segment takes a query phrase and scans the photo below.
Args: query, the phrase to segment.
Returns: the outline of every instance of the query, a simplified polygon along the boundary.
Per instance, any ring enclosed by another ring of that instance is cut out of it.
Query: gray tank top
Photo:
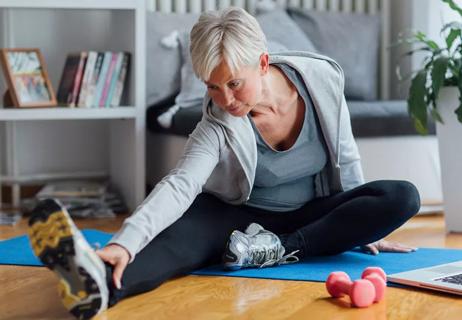
[[[287,150],[277,151],[267,144],[261,136],[250,115],[248,115],[255,134],[257,146],[257,164],[255,180],[250,197],[246,205],[272,211],[291,211],[299,208],[315,197],[314,183],[314,176],[322,170],[328,160],[318,120],[313,107],[312,101],[304,82],[299,73],[288,65],[282,64],[272,64],[282,70],[285,74],[296,87],[305,104],[305,116],[301,131],[294,145]]]

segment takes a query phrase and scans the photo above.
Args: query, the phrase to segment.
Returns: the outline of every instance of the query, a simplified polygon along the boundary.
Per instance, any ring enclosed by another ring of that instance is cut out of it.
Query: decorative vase
[[[459,104],[459,90],[455,87],[445,87],[440,90],[439,96],[437,102],[437,107],[445,124],[437,123],[436,128],[439,148],[439,152],[441,167],[441,175],[446,227],[447,232],[462,232],[462,124],[457,120],[457,116],[454,112]]]

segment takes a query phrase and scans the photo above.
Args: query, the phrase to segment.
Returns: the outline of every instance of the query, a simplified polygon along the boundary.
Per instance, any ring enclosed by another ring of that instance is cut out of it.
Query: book
[[[94,93],[93,106],[97,107],[99,106],[99,102],[101,98],[105,82],[109,67],[112,57],[112,53],[108,51],[104,52],[104,56],[101,69],[96,85]]]
[[[111,60],[103,88],[102,94],[99,103],[99,107],[105,107],[105,105],[111,83],[112,78],[114,73],[117,61],[118,54],[114,52],[112,53],[111,54]]]
[[[6,212],[0,211],[0,225],[6,225],[13,226],[17,224],[21,218],[22,217],[22,213],[19,211]]]
[[[68,102],[69,95],[73,92],[75,78],[77,73],[80,61],[80,53],[72,53],[67,56],[64,67],[62,73],[58,89],[57,96],[58,103],[67,106],[69,101]]]
[[[90,217],[99,218],[114,217],[116,213],[126,213],[128,209],[125,204],[117,189],[107,181],[102,182],[86,180],[70,180],[66,181],[55,182],[46,184],[36,195],[34,200],[23,202],[23,209],[28,212],[34,208],[38,201],[48,198],[53,198],[58,199],[67,210],[72,217]]]
[[[95,67],[96,59],[97,61],[98,52],[94,51],[89,51],[91,52],[88,52],[87,62],[85,68],[84,75],[82,80],[80,92],[77,105],[79,107],[90,107],[86,105],[86,98],[88,94],[88,88],[92,78]]]
[[[130,54],[128,53],[124,53],[121,69],[121,70],[119,74],[111,103],[111,106],[119,106],[122,98],[125,82],[128,72],[130,60]]]
[[[87,58],[88,53],[84,51],[80,53],[80,59],[76,75],[75,76],[73,88],[72,93],[68,98],[68,103],[69,107],[75,107],[77,103],[80,90],[80,87]]]
[[[119,52],[117,55],[117,60],[114,72],[112,76],[110,87],[109,89],[107,98],[105,103],[105,107],[111,107],[111,103],[113,98],[115,89],[117,82],[121,69],[124,56],[125,52]]]
[[[86,181],[80,181],[77,180],[73,181],[62,181],[58,182],[50,183],[44,186],[36,195],[37,198],[49,198],[72,197],[99,197],[103,195],[106,191],[107,185],[102,183]]]
[[[98,52],[93,72],[92,76],[89,81],[87,88],[85,105],[88,107],[94,107],[93,103],[95,92],[96,86],[100,73],[104,56],[104,53],[100,52]]]

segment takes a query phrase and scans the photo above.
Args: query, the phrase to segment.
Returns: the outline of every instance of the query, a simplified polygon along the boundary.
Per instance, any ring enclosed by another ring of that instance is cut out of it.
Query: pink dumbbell
[[[353,282],[351,281],[349,276],[345,272],[337,271],[330,274],[326,282],[326,286],[327,290],[331,296],[336,298],[341,297],[345,295],[349,295],[351,300],[352,304],[357,307],[366,307],[370,305],[374,302],[376,295],[374,286],[372,282],[368,280],[364,279],[357,280]]]
[[[371,281],[375,288],[375,297],[374,302],[379,302],[384,296],[386,288],[386,274],[382,268],[378,267],[367,267],[363,272],[361,276],[362,279],[365,279]]]

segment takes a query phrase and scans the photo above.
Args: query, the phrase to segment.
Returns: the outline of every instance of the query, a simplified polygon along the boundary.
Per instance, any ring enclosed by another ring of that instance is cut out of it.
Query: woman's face
[[[213,70],[208,81],[205,81],[208,89],[208,94],[216,105],[233,116],[240,117],[247,115],[257,103],[261,100],[262,88],[262,76],[266,73],[267,67],[262,66],[262,58],[265,60],[265,55],[262,55],[259,66],[245,66],[240,68],[233,74],[224,60]],[[267,59],[263,64],[268,63]]]

